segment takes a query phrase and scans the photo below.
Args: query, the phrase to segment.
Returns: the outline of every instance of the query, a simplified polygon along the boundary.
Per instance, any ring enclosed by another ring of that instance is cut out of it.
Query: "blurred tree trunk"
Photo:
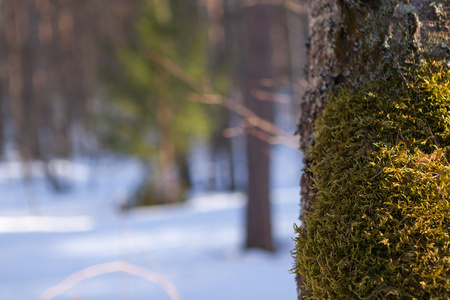
[[[159,144],[158,155],[157,194],[158,202],[163,204],[180,202],[181,198],[181,188],[182,188],[179,176],[177,170],[177,166],[175,156],[175,147],[173,143],[172,127],[173,117],[172,109],[165,99],[157,103],[157,119],[159,127],[160,139]]]
[[[227,137],[222,133],[231,125],[230,116],[231,112],[222,108],[219,115],[219,119],[216,125],[218,126],[213,134],[212,141],[212,153],[213,163],[211,167],[211,181],[210,185],[212,189],[225,188],[233,192],[236,188],[234,176],[234,172],[233,151],[231,138]],[[223,164],[223,154],[226,153],[225,170]],[[217,181],[218,179],[223,183],[221,185]],[[226,186],[223,186],[225,182]]]
[[[228,68],[234,56],[231,47],[234,43],[230,38],[230,20],[227,9],[227,1],[221,0],[205,0],[205,7],[207,18],[209,22],[208,29],[208,45],[209,55],[208,53],[209,64],[212,70],[211,83],[214,86],[219,86],[219,93],[223,93],[223,87],[229,79],[229,72]],[[223,133],[231,124],[231,116],[232,112],[225,108],[220,108],[217,112],[218,117],[212,139],[211,144],[211,149],[213,162],[209,170],[210,174],[209,187],[217,190],[220,186],[219,182],[223,181],[228,184],[220,187],[235,191],[234,167],[232,145],[232,138],[226,137]],[[223,169],[223,153],[226,153],[227,159],[225,163],[227,172]],[[217,163],[219,159],[221,163]]]
[[[53,157],[66,156],[71,152],[72,131],[74,124],[80,121],[84,115],[89,89],[85,82],[85,74],[94,71],[86,67],[84,61],[86,45],[93,42],[89,35],[91,34],[85,26],[85,15],[90,15],[89,4],[86,0],[74,1],[26,0],[5,0],[1,2],[0,19],[1,34],[4,38],[4,45],[0,48],[2,57],[6,57],[2,71],[2,83],[8,85],[8,91],[2,88],[0,97],[4,104],[1,106],[10,110],[11,118],[0,120],[3,127],[8,121],[13,129],[16,145],[24,161],[32,159],[42,159],[47,161]]]
[[[186,190],[190,188],[192,185],[192,179],[189,170],[189,163],[187,155],[179,153],[176,157],[176,160],[179,171],[180,183],[182,193]]]
[[[244,8],[243,15],[243,29],[242,33],[243,47],[243,75],[242,79],[244,102],[248,108],[261,118],[269,121],[273,120],[273,99],[262,99],[257,96],[261,93],[269,96],[273,90],[271,84],[273,76],[271,34],[273,9],[272,5],[259,5]],[[247,144],[248,186],[247,224],[246,248],[258,248],[270,251],[275,251],[272,233],[270,199],[270,179],[269,175],[270,165],[270,144],[258,137],[259,132],[256,128],[248,127]]]
[[[176,148],[174,144],[173,127],[173,118],[174,120],[173,109],[170,102],[166,99],[158,101],[155,108],[157,112],[156,118],[158,129],[158,136],[157,159],[154,165],[150,162],[150,171],[140,185],[129,203],[125,203],[124,210],[133,206],[141,206],[176,203],[184,200],[184,193],[190,182],[189,177],[186,156],[176,152]]]
[[[10,0],[3,4],[9,14],[5,16],[5,30],[8,48],[9,64],[9,92],[14,101],[11,102],[11,109],[15,127],[17,143],[21,154],[24,159],[28,160],[35,156],[39,156],[39,146],[37,132],[37,114],[32,114],[35,103],[35,97],[33,91],[34,55],[33,51],[36,47],[32,29],[34,19],[30,16],[33,12],[29,1]]]
[[[8,82],[8,77],[7,68],[8,64],[6,55],[7,51],[7,46],[5,34],[5,31],[1,29],[4,25],[0,20],[0,160],[2,157],[5,140],[6,131],[5,127],[7,120],[6,122],[7,117],[6,98],[9,97],[7,82]],[[0,4],[0,9],[4,8]]]
[[[300,135],[301,148],[305,156],[305,170],[301,183],[301,220],[303,221],[315,199],[311,188],[313,175],[307,170],[311,163],[307,157],[309,147],[314,143],[314,130],[312,125],[328,101],[330,95],[337,92],[341,86],[355,90],[368,81],[387,76],[398,68],[418,62],[423,58],[430,58],[448,61],[450,52],[450,6],[448,1],[414,0],[407,1],[397,0],[374,1],[370,0],[309,0],[309,34],[308,73],[309,87],[301,105],[301,117],[298,130]],[[303,278],[298,276],[298,298],[303,300],[307,292],[303,286]],[[307,229],[303,222],[303,229],[307,232]]]

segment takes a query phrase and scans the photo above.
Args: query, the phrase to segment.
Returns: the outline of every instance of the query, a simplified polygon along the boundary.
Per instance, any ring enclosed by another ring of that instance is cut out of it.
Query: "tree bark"
[[[157,195],[159,202],[163,204],[180,202],[181,198],[181,188],[182,190],[180,179],[177,171],[175,147],[173,143],[172,127],[173,117],[173,112],[169,100],[163,100],[158,102],[157,111],[157,117],[160,133],[160,137],[158,150],[158,154]]]
[[[270,92],[270,87],[264,86],[264,82],[272,79],[273,74],[271,40],[270,36],[272,13],[273,8],[269,5],[256,6],[244,8],[243,14],[244,38],[244,93],[246,106],[261,118],[271,121],[272,117],[272,102],[259,100],[254,93],[259,90]],[[270,251],[275,251],[272,235],[270,201],[270,180],[269,176],[270,154],[270,145],[264,141],[255,136],[254,128],[248,128],[250,134],[247,135],[248,192],[246,248],[258,248]]]
[[[338,91],[341,86],[355,90],[366,82],[389,75],[397,68],[424,57],[432,57],[438,60],[448,60],[450,51],[450,5],[448,1],[414,0],[385,0],[381,1],[369,0],[309,0],[309,17],[308,81],[309,86],[301,105],[301,116],[298,129],[300,135],[301,149],[304,153],[306,170],[301,179],[301,220],[304,221],[314,201],[314,192],[311,188],[314,175],[308,170],[312,163],[308,158],[309,147],[314,143],[314,133],[313,122],[320,115],[330,96]],[[303,277],[297,276],[299,299],[303,299],[307,292],[303,286]],[[307,233],[307,228],[303,222],[303,228]]]
[[[8,91],[2,90],[0,96],[10,112],[16,143],[24,160],[35,159],[47,159],[57,156],[67,156],[72,150],[71,130],[74,124],[78,125],[84,120],[86,103],[91,87],[87,85],[86,74],[93,73],[93,66],[85,63],[87,56],[85,48],[94,45],[93,32],[100,31],[100,25],[90,21],[91,26],[85,25],[89,16],[101,14],[98,10],[93,13],[94,4],[86,0],[71,1],[31,0],[27,1],[5,0],[1,3],[0,18],[0,30],[4,40],[1,56],[6,57],[4,69]],[[2,118],[2,123],[10,122]],[[92,47],[97,53],[99,48]],[[110,0],[116,2],[120,0]]]

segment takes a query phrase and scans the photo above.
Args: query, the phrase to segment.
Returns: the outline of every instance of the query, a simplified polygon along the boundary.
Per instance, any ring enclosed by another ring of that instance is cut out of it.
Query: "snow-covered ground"
[[[20,178],[20,165],[11,161],[0,165],[0,300],[26,300],[49,299],[52,293],[63,293],[53,299],[115,300],[171,299],[162,286],[141,277],[122,272],[108,273],[66,286],[58,292],[51,288],[75,272],[88,267],[120,260],[129,262],[150,274],[155,274],[174,285],[182,300],[215,300],[254,299],[260,300],[297,299],[294,275],[290,274],[293,226],[297,221],[299,209],[299,188],[289,188],[275,189],[272,196],[274,233],[278,251],[274,254],[257,251],[244,251],[244,209],[245,197],[242,193],[195,196],[186,203],[178,205],[137,209],[126,213],[118,213],[117,207],[125,199],[142,174],[138,164],[127,160],[118,161],[111,159],[95,163],[83,161],[55,161],[55,168],[72,183],[70,192],[58,195],[49,191],[43,178],[35,178],[26,186]]]

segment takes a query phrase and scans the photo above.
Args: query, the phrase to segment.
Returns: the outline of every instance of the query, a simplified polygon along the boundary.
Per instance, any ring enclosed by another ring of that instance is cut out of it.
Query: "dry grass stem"
[[[134,265],[124,261],[114,261],[109,263],[99,264],[83,269],[72,274],[54,286],[51,287],[42,293],[41,299],[48,300],[55,298],[68,290],[78,283],[97,276],[117,272],[123,272],[143,278],[160,286],[169,296],[173,300],[181,300],[179,293],[175,286],[163,276],[146,268]]]

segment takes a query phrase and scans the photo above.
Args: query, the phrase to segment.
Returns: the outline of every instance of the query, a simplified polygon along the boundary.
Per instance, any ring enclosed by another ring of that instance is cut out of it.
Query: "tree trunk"
[[[0,138],[0,160],[2,157],[4,147],[5,135],[5,119],[7,119],[6,107],[5,98],[8,97],[8,87],[7,89],[8,76],[7,69],[8,65],[7,58],[4,56],[7,52],[7,46],[6,39],[4,31],[0,31],[0,53],[3,53],[2,57],[0,57],[0,121]],[[4,27],[5,25],[3,20],[0,20],[0,26]],[[0,9],[3,7],[0,5]]]
[[[157,102],[156,106],[159,140],[158,138],[157,158],[154,165],[150,163],[149,171],[131,198],[129,203],[124,203],[122,209],[127,209],[134,206],[143,206],[174,203],[181,202],[184,198],[184,192],[189,184],[189,179],[187,167],[187,162],[185,158],[177,155],[173,141],[172,129],[173,123],[173,113],[171,105],[168,100],[162,100]]]
[[[448,1],[414,0],[407,1],[397,0],[376,1],[372,0],[309,0],[309,30],[308,75],[309,87],[301,104],[301,116],[298,130],[300,135],[301,149],[304,153],[306,172],[302,175],[301,188],[301,220],[305,221],[305,216],[310,210],[315,198],[311,189],[313,174],[307,170],[311,164],[308,158],[309,147],[314,143],[314,130],[312,125],[328,101],[330,95],[334,94],[343,86],[351,90],[356,90],[366,82],[383,77],[412,60],[424,57],[432,57],[438,60],[448,59],[449,55],[450,6]],[[297,276],[299,299],[303,299],[306,294],[301,276]],[[308,231],[303,221],[303,230]]]
[[[11,116],[8,120],[2,118],[2,125],[8,124],[14,136],[16,145],[25,161],[32,159],[41,159],[48,160],[54,157],[69,155],[72,149],[72,126],[81,122],[89,89],[84,83],[84,75],[90,71],[83,62],[87,56],[83,49],[88,44],[93,46],[93,41],[88,38],[93,32],[85,30],[83,18],[91,12],[88,7],[89,2],[83,0],[73,3],[68,1],[32,0],[28,1],[6,0],[1,2],[0,30],[4,40],[1,51],[4,58],[2,73],[4,84],[8,85],[8,91],[2,88],[0,95],[3,106]]]
[[[270,92],[270,87],[264,86],[264,82],[271,81],[273,72],[271,42],[270,36],[272,13],[272,6],[268,5],[245,8],[243,13],[244,39],[244,77],[243,81],[245,102],[247,107],[260,117],[270,121],[272,117],[272,101],[258,99],[256,95],[258,91]],[[256,136],[257,132],[255,128],[248,128],[249,132],[247,139],[248,185],[247,227],[246,248],[258,248],[270,251],[275,251],[272,235],[270,204],[270,180],[269,176],[270,154],[270,145]]]
[[[170,105],[163,100],[158,103],[157,110],[157,118],[160,129],[160,137],[158,153],[158,157],[157,194],[160,203],[175,203],[180,201],[181,197],[181,183],[177,171],[176,163],[175,148],[173,143],[172,130],[173,113]]]
[[[35,101],[33,75],[35,71],[35,56],[34,49],[36,48],[34,36],[32,29],[34,22],[34,11],[29,2],[21,3],[21,1],[8,1],[5,5],[10,14],[6,16],[7,20],[6,31],[6,36],[10,61],[9,66],[9,80],[10,96],[16,100],[11,103],[11,109],[14,122],[19,149],[23,159],[28,160],[39,155],[39,145],[37,133],[38,124],[37,119],[37,114],[33,114],[36,105]]]

